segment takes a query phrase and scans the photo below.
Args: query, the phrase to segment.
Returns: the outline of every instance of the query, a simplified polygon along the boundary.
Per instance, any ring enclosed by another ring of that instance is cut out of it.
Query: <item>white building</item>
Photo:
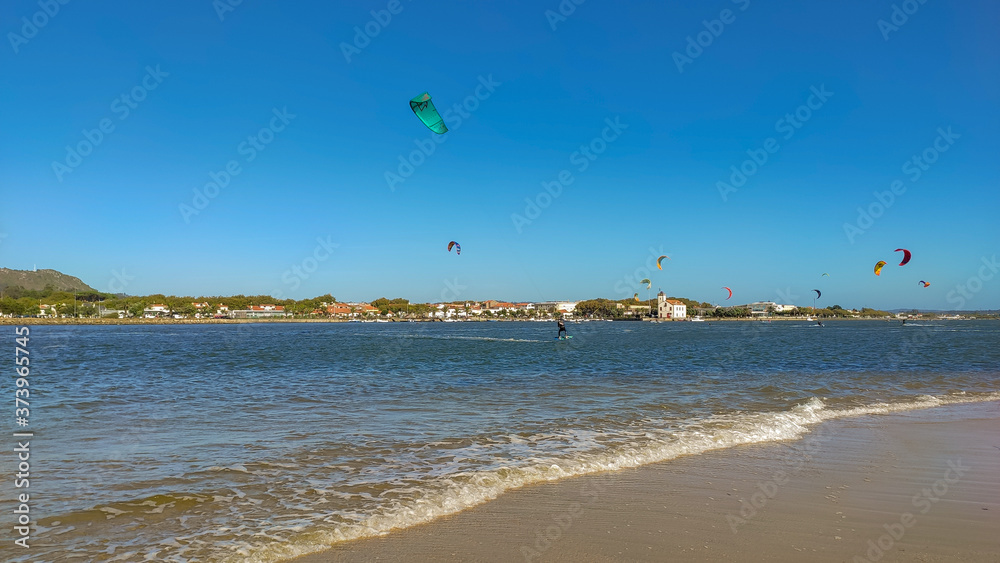
[[[433,318],[467,317],[465,306],[445,303],[435,304],[434,307],[438,310],[428,313],[428,317]]]
[[[573,313],[575,309],[577,302],[556,302],[556,311],[564,311],[568,313]]]
[[[232,310],[228,313],[231,318],[260,318],[281,317],[292,316],[288,312],[287,314],[283,306],[270,304],[264,305],[251,305],[248,309],[240,310]]]
[[[165,316],[169,315],[170,311],[169,307],[163,304],[154,304],[149,307],[143,310],[143,318],[147,318],[149,319],[156,318],[160,316]]]
[[[770,311],[769,309],[777,312],[778,308],[778,304],[773,301],[755,301],[752,303],[748,303],[746,308],[750,309],[750,317],[766,317]]]
[[[663,319],[680,320],[686,318],[686,305],[681,301],[672,299],[668,299],[666,295],[662,291],[657,294],[658,314],[658,318]]]

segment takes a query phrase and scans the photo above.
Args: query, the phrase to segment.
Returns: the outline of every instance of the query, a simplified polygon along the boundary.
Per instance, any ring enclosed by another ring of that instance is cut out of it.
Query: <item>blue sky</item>
[[[893,29],[894,2],[767,3],[751,0],[707,2],[585,2],[559,20],[560,2],[244,2],[219,16],[216,2],[201,0],[158,4],[69,2],[50,17],[37,1],[6,2],[2,11],[0,181],[0,266],[55,268],[103,290],[122,288],[130,294],[278,294],[295,299],[329,293],[344,301],[403,296],[416,300],[465,299],[555,300],[630,296],[655,254],[671,255],[663,271],[652,271],[653,290],[718,303],[732,286],[734,303],[761,299],[811,304],[811,288],[822,289],[825,303],[849,307],[1000,308],[1000,273],[989,266],[999,252],[1000,54],[994,32],[1000,10],[994,2],[900,2]],[[452,131],[439,140],[414,117],[406,102],[426,90],[441,110],[465,103],[468,111],[445,115]],[[211,199],[194,195],[229,165],[237,172]],[[751,173],[735,192],[721,186],[741,166]],[[386,173],[399,174],[400,157],[416,165],[402,182],[387,182]],[[565,184],[554,198],[539,194],[564,171]],[[914,252],[910,265],[896,267],[899,246]],[[461,242],[462,256],[445,251],[449,240]],[[880,258],[890,263],[878,278],[871,271]],[[580,155],[581,145],[601,152],[591,160]],[[934,160],[918,169],[912,156]],[[90,154],[68,156],[67,146]],[[859,207],[878,217],[859,218]]]

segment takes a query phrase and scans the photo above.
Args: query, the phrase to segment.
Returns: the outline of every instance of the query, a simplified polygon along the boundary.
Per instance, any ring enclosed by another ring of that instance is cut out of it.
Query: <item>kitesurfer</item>
[[[565,332],[568,336],[563,320],[560,319],[558,322],[558,333],[557,337],[562,338]]]

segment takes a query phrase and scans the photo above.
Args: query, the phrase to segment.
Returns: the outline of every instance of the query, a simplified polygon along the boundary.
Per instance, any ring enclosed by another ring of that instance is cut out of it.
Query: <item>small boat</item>
[[[699,316],[695,316],[690,319],[692,323],[693,322],[704,322],[704,320],[703,318]]]

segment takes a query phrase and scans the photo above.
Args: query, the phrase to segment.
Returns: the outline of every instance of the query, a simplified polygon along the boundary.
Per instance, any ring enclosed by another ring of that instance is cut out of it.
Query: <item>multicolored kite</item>
[[[875,265],[874,270],[875,275],[879,276],[882,269],[887,263],[886,261],[880,261]]]
[[[669,256],[663,255],[662,255],[658,257],[657,261],[657,265],[658,269],[662,270],[662,266],[661,263],[662,259],[667,258],[669,261]]]
[[[452,241],[448,243],[448,248],[447,246],[449,253],[454,247],[456,250],[456,254],[459,255],[461,254],[461,246],[456,241]]]

